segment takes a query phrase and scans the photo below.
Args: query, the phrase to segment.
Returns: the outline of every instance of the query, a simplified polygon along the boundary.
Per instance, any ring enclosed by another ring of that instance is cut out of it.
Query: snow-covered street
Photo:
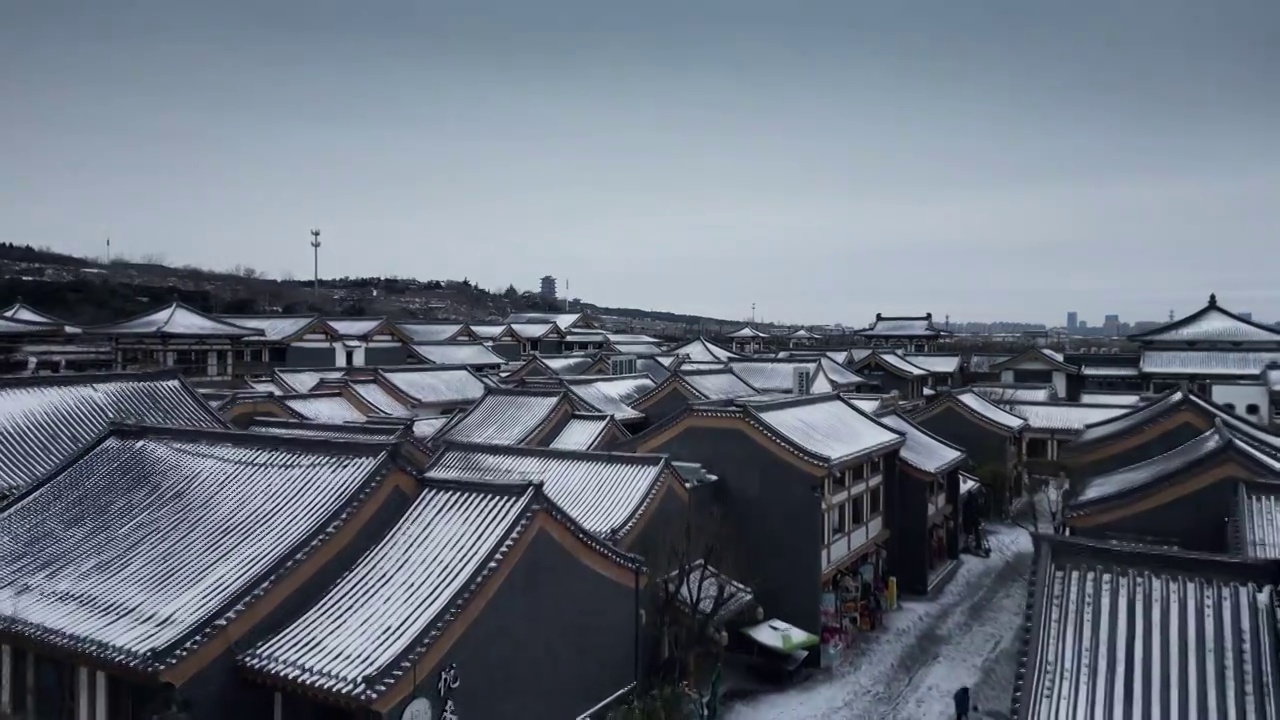
[[[954,717],[952,693],[962,685],[971,685],[977,710],[970,718],[1007,718],[1026,595],[1026,578],[1032,550],[1028,533],[1012,525],[988,526],[992,555],[986,559],[964,556],[962,567],[936,599],[904,602],[899,610],[886,614],[886,628],[860,638],[863,643],[851,651],[844,665],[785,692],[758,697],[734,705],[727,713],[727,720],[838,720],[869,719],[934,720]]]

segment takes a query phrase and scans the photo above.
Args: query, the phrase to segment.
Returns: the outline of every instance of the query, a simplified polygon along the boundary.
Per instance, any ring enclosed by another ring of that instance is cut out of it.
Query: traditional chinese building
[[[910,352],[925,353],[936,352],[940,342],[950,336],[950,332],[934,326],[932,314],[928,313],[922,316],[887,316],[877,313],[875,321],[868,327],[854,332],[855,338],[862,344],[873,347],[882,346],[898,347]]]
[[[956,446],[964,449],[977,468],[976,474],[985,482],[990,484],[995,508],[1012,509],[1023,500],[1024,458],[1022,451],[1022,436],[1027,424],[1026,420],[1000,407],[970,389],[939,392],[923,407],[908,414],[909,419],[935,435]]]
[[[884,559],[891,531],[885,519],[895,512],[893,492],[885,490],[896,482],[896,455],[906,438],[834,394],[768,401],[740,400],[730,406],[692,405],[628,442],[625,447],[644,453],[663,453],[678,461],[695,462],[716,476],[717,499],[732,527],[744,528],[720,569],[755,589],[757,601],[780,619],[814,634],[820,631],[820,595],[847,573],[890,573],[893,558]]]
[[[574,718],[639,680],[641,608],[638,603],[645,573],[638,558],[619,551],[584,528],[538,485],[521,482],[470,482],[427,479],[417,497],[390,531],[299,617],[240,656],[239,663],[264,689],[241,708],[271,709],[275,720],[286,718],[514,718]]]

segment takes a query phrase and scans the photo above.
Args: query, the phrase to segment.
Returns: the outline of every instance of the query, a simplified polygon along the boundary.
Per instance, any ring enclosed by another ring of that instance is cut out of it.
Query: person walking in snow
[[[953,697],[956,715],[956,720],[968,720],[970,709],[970,688],[964,685],[954,693]]]

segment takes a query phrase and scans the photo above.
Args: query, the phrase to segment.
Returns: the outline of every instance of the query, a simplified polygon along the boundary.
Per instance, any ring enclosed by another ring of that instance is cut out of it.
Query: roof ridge
[[[669,462],[669,455],[654,453],[635,453],[629,452],[584,450],[550,447],[499,445],[465,441],[454,441],[445,439],[437,454],[427,466],[429,470],[443,454],[451,449],[468,452],[529,456],[556,456],[574,459],[597,461],[612,460],[637,464],[653,464],[662,465]]]
[[[132,380],[140,382],[159,380],[182,379],[181,370],[177,368],[164,368],[155,370],[44,374],[32,375],[0,375],[0,388],[13,386],[36,385],[84,385]]]
[[[346,448],[362,447],[368,450],[388,451],[396,443],[392,440],[356,439],[282,435],[249,432],[233,429],[207,428],[165,425],[127,421],[114,420],[109,422],[107,435],[113,436],[118,435],[179,439],[220,441],[230,444],[265,445],[309,445],[313,444]]]

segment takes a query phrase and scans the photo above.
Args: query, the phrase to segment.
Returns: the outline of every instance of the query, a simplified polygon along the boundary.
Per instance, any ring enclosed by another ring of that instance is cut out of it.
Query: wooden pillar
[[[280,691],[274,692],[273,705],[273,720],[283,720],[283,697]]]
[[[36,717],[37,706],[36,705],[36,670],[37,658],[34,653],[28,652],[25,655],[25,665],[26,669],[25,674],[26,710],[27,715],[32,718]]]
[[[107,720],[108,694],[108,679],[106,673],[102,671],[97,671],[95,675],[94,712],[94,720]]]
[[[12,671],[13,667],[12,658],[12,646],[5,644],[0,647],[0,711],[7,714],[12,712]]]
[[[76,689],[75,696],[76,716],[77,720],[91,720],[91,696],[90,673],[89,667],[77,666],[76,671]]]

